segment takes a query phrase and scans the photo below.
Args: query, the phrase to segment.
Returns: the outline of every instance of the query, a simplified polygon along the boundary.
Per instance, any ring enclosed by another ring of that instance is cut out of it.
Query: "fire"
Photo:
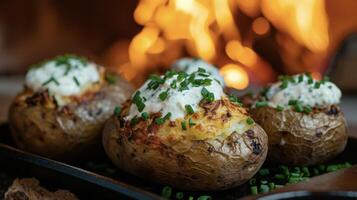
[[[232,88],[239,89],[244,89],[248,86],[249,82],[248,74],[247,73],[243,68],[238,65],[234,64],[227,64],[222,67],[220,71],[221,75],[224,77],[225,83],[227,86]]]
[[[270,65],[254,51],[253,46],[255,38],[268,34],[272,28],[289,33],[295,40],[309,49],[317,52],[326,50],[329,43],[328,36],[328,23],[323,0],[301,0],[297,1],[283,0],[140,0],[134,14],[134,19],[144,27],[133,39],[129,46],[129,63],[123,64],[120,70],[127,77],[133,78],[133,74],[139,74],[149,68],[154,68],[158,66],[167,66],[175,60],[187,54],[207,60],[219,66],[224,65],[220,70],[225,79],[227,86],[239,89],[245,89],[249,83],[265,83],[273,79],[274,73]],[[251,30],[240,30],[236,21],[238,12],[242,12],[252,18],[252,24],[248,26]],[[319,69],[312,69],[313,72]]]

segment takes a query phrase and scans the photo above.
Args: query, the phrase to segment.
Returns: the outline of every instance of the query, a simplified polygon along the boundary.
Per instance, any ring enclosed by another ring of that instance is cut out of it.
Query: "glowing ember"
[[[225,83],[227,86],[232,88],[239,89],[244,89],[248,86],[249,82],[248,74],[247,73],[243,68],[238,65],[234,64],[228,64],[224,66],[223,66],[220,71],[221,75],[224,77]]]

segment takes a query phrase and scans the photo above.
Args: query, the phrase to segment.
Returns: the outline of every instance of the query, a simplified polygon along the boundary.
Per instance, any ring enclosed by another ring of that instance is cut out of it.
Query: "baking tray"
[[[118,170],[104,154],[92,160],[83,160],[73,163],[63,163],[49,159],[23,151],[13,147],[10,136],[10,132],[7,124],[0,124],[0,172],[4,172],[11,177],[34,177],[40,180],[42,185],[49,189],[67,189],[74,193],[81,199],[162,199],[160,196],[163,186],[145,179],[142,179],[119,170]],[[184,192],[184,199],[191,197],[197,198],[202,195],[208,195],[215,199],[226,200],[237,199],[249,195],[249,184],[227,190],[215,192],[194,192],[177,190],[173,189],[172,193],[175,200],[175,192]],[[350,137],[346,148],[344,152],[334,159],[331,163],[336,163],[348,161],[352,164],[357,164],[357,157],[354,152],[357,152],[357,139]]]

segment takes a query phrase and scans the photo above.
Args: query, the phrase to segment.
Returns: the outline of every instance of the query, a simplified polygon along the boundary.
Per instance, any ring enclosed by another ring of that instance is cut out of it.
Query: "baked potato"
[[[106,124],[103,131],[103,146],[110,159],[121,169],[132,174],[163,184],[186,190],[223,190],[239,185],[250,179],[259,169],[265,160],[267,152],[267,137],[262,128],[249,117],[247,111],[232,97],[227,97],[223,92],[222,86],[214,80],[211,76],[200,69],[198,73],[187,74],[183,72],[168,72],[165,76],[150,78],[123,106],[121,112],[111,118]],[[210,79],[206,83],[197,81]]]
[[[100,150],[101,144],[101,132],[105,122],[112,114],[115,107],[121,105],[131,94],[133,90],[129,84],[118,76],[108,72],[103,68],[76,56],[65,55],[43,63],[33,68],[27,73],[25,86],[22,92],[18,94],[10,107],[9,114],[9,124],[12,132],[12,136],[15,143],[19,148],[41,155],[51,158],[62,160],[73,160],[78,158],[87,157]],[[85,76],[94,76],[93,73],[98,73],[98,79],[89,83]],[[77,82],[75,86],[70,81]],[[82,86],[86,88],[75,88]],[[50,79],[48,74],[51,74]]]
[[[348,138],[345,118],[338,105],[341,95],[340,90],[332,83],[325,79],[319,81],[313,80],[309,74],[302,74],[293,76],[285,76],[277,83],[271,86],[260,96],[260,100],[254,105],[250,112],[254,120],[261,125],[268,135],[269,141],[269,147],[268,160],[289,165],[311,165],[326,162],[337,155],[344,150]]]

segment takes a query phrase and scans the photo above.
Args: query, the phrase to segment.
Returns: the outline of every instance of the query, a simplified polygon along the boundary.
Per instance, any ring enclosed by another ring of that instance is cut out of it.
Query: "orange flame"
[[[271,24],[277,29],[289,33],[298,42],[312,51],[325,51],[329,43],[328,34],[328,24],[323,0],[301,0],[297,1],[283,0],[140,0],[134,14],[134,20],[145,27],[131,41],[129,48],[130,67],[135,73],[129,73],[127,69],[120,70],[132,77],[136,73],[144,70],[148,67],[169,63],[183,55],[188,54],[199,57],[217,64],[227,64],[220,70],[228,86],[238,89],[243,89],[247,87],[249,82],[256,81],[257,77],[261,80],[268,81],[272,76],[272,69],[252,48],[253,41],[255,36],[267,34],[271,28]],[[251,35],[247,37],[242,36],[234,16],[240,11],[253,18],[253,22],[250,27],[252,31],[248,31]],[[266,17],[258,17],[262,12]],[[255,75],[249,79],[248,74]]]

